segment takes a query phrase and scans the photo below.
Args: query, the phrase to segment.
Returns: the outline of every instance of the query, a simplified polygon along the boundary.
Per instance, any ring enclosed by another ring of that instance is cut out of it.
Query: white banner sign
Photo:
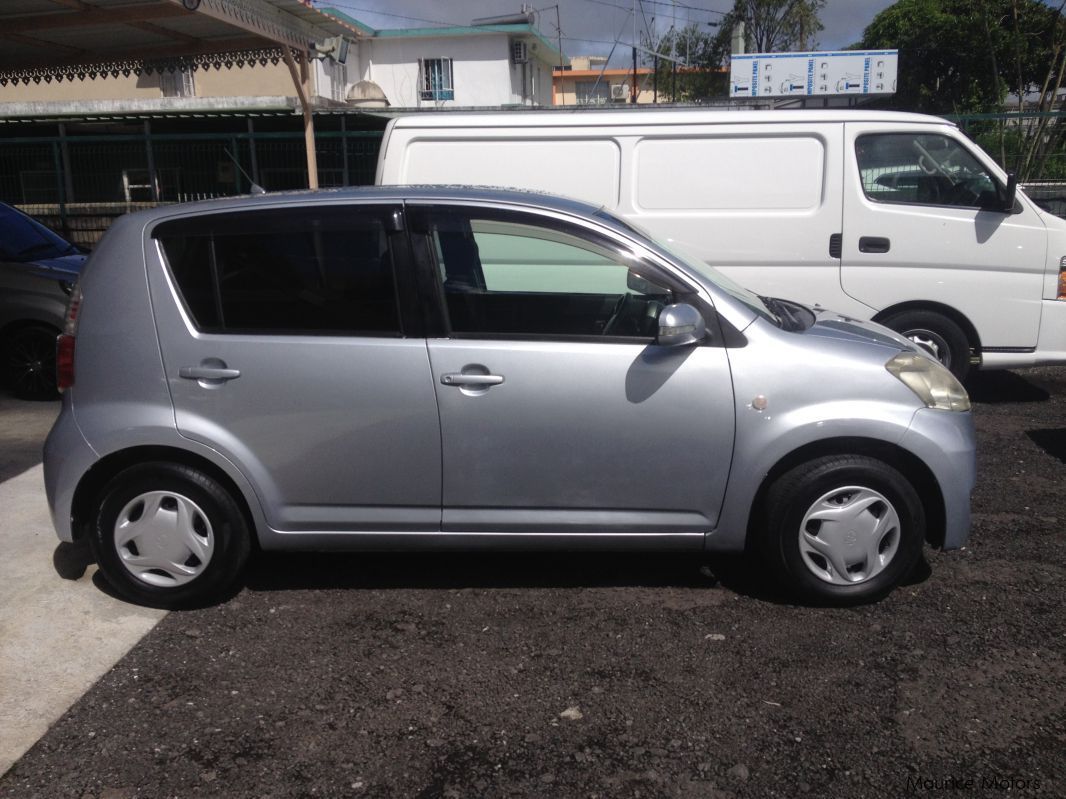
[[[898,50],[876,51],[843,51],[800,53],[734,54],[731,58],[731,80],[730,97],[758,97],[893,94],[896,89]]]

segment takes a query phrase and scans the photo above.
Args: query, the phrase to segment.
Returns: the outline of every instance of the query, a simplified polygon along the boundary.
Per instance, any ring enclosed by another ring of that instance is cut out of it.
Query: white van
[[[931,116],[857,110],[771,111],[635,110],[627,111],[556,111],[418,114],[391,120],[383,140],[377,174],[378,184],[479,184],[543,190],[601,204],[660,237],[681,245],[758,294],[792,299],[884,323],[930,349],[961,378],[971,366],[1002,368],[1066,362],[1066,284],[1059,276],[1066,267],[1066,222],[1039,209],[993,160],[951,123]]]

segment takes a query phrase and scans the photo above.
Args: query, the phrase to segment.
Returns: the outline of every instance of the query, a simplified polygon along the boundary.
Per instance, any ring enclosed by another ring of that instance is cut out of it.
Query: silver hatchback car
[[[75,290],[58,356],[64,407],[45,445],[45,486],[60,540],[88,538],[106,580],[131,601],[165,607],[204,602],[234,584],[254,544],[270,550],[559,549],[753,550],[798,595],[815,602],[854,603],[879,599],[907,576],[927,541],[950,549],[966,542],[974,471],[974,434],[967,393],[947,370],[886,328],[778,299],[757,297],[597,207],[542,195],[466,188],[394,187],[241,198],[162,208],[121,218],[99,244]]]

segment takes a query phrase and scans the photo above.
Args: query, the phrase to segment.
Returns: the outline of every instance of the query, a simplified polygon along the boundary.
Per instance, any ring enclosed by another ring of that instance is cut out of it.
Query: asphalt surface
[[[106,675],[0,780],[0,797],[115,799],[170,797],[737,797],[1066,796],[1066,539],[1066,368],[980,375],[972,386],[979,434],[979,474],[970,547],[950,553],[932,551],[908,584],[877,605],[843,610],[791,606],[743,559],[584,555],[526,556],[257,556],[239,593],[217,606],[168,615]]]

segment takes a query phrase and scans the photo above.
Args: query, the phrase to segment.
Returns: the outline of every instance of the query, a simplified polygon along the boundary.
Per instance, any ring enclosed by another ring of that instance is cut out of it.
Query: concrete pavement
[[[40,445],[58,409],[58,403],[22,403],[5,396],[0,397],[0,520],[4,557],[0,559],[0,775],[7,771],[87,689],[104,674],[166,614],[162,611],[143,609],[113,598],[94,584],[95,568],[85,546],[60,544],[53,531],[44,494],[42,466],[35,465],[10,478],[14,466],[40,459]]]

